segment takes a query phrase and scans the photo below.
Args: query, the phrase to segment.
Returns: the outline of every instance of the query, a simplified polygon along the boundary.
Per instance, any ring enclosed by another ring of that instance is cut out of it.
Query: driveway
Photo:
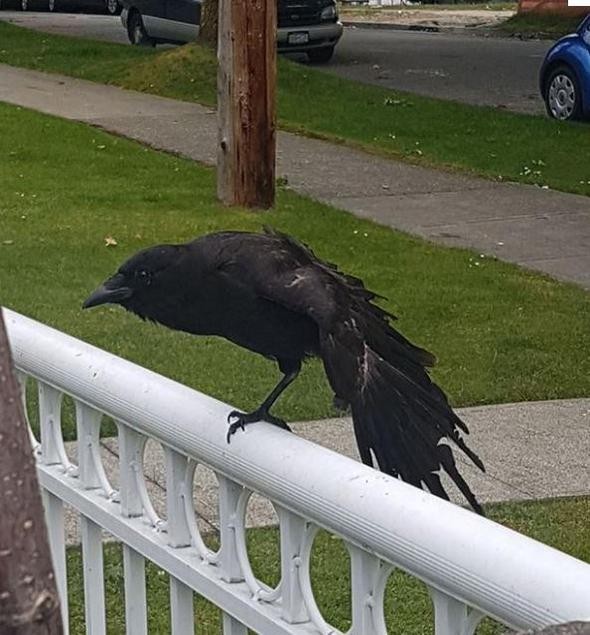
[[[320,70],[358,81],[421,94],[473,104],[505,108],[519,112],[541,114],[545,111],[537,89],[538,68],[550,43],[546,41],[524,41],[500,38],[489,38],[453,33],[435,33],[363,28],[346,28],[331,64],[317,66]],[[128,40],[118,17],[101,15],[30,13],[2,11],[0,18],[22,26],[59,34],[124,43]]]

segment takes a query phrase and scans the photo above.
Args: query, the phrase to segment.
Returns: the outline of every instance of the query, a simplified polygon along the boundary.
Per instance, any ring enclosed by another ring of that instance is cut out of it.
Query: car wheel
[[[546,109],[549,115],[554,118],[560,120],[571,120],[580,119],[582,114],[581,93],[577,79],[574,73],[570,67],[563,65],[553,69],[549,75],[546,83],[545,98]]]
[[[333,55],[334,51],[334,47],[325,47],[316,49],[312,49],[307,52],[308,58],[310,62],[315,63],[326,63],[330,61]]]
[[[155,46],[155,42],[146,32],[141,15],[136,10],[128,16],[128,36],[131,44],[139,46]]]
[[[105,0],[105,7],[107,15],[118,15],[121,10],[121,6],[118,0]]]

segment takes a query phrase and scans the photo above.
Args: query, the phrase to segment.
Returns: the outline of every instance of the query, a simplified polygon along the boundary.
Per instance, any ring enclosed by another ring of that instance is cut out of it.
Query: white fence
[[[44,490],[51,546],[64,609],[67,614],[65,552],[63,512],[65,503],[80,512],[87,632],[94,635],[106,633],[101,532],[103,527],[123,543],[127,634],[138,635],[147,633],[144,561],[150,560],[169,573],[172,631],[175,635],[193,633],[193,590],[222,608],[224,635],[246,635],[247,628],[264,635],[339,633],[324,620],[314,598],[310,577],[310,556],[315,533],[320,526],[343,539],[351,555],[352,635],[386,634],[383,606],[385,584],[394,566],[426,582],[434,603],[435,635],[471,635],[485,614],[518,629],[590,617],[590,566],[485,519],[268,424],[258,424],[228,444],[225,439],[229,406],[6,309],[5,319],[22,387],[31,376],[38,385],[41,439],[36,445],[41,486]],[[280,519],[281,583],[273,590],[254,577],[245,544],[244,512],[252,490],[271,499]],[[192,492],[194,468],[198,462],[213,468],[219,480],[220,549],[213,553],[203,542],[194,517]],[[156,439],[165,450],[167,474],[167,519],[160,520],[149,500],[143,473],[143,449],[147,438]],[[109,483],[99,455],[99,426],[104,414],[118,423],[120,458],[120,489],[116,492]],[[62,440],[60,406],[63,395],[70,395],[75,402],[79,445],[77,466],[68,462]]]

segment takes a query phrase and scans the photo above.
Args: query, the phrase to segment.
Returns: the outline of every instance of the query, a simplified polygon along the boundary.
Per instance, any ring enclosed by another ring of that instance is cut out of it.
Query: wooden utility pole
[[[273,205],[275,193],[275,145],[276,110],[275,103],[276,68],[276,42],[277,0],[220,0],[219,10],[218,71],[218,116],[217,189],[219,199],[225,204],[267,209]]]
[[[34,459],[21,402],[19,388],[14,374],[3,317],[0,309],[0,558],[0,634],[5,635],[58,635],[63,632],[60,605],[52,565]]]

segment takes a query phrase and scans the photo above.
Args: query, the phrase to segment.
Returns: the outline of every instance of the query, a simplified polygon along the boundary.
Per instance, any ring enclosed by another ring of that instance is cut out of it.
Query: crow
[[[190,334],[219,336],[277,362],[283,377],[257,409],[251,413],[231,412],[227,440],[240,428],[262,419],[288,430],[287,424],[269,411],[282,392],[296,379],[306,358],[320,357],[336,400],[350,407],[361,461],[420,488],[425,485],[431,493],[449,500],[440,478],[441,470],[447,473],[475,511],[483,515],[480,504],[457,468],[449,441],[463,451],[480,470],[485,471],[482,461],[466,444],[460,432],[469,433],[466,425],[452,410],[443,391],[431,380],[426,369],[435,363],[434,355],[410,342],[390,324],[397,318],[374,302],[382,297],[367,289],[358,277],[341,272],[335,265],[317,258],[310,248],[291,237],[266,227],[264,233],[229,231],[208,234],[185,244],[164,244],[142,250],[123,263],[120,268],[84,301],[84,309],[107,303],[118,304],[140,317]]]

